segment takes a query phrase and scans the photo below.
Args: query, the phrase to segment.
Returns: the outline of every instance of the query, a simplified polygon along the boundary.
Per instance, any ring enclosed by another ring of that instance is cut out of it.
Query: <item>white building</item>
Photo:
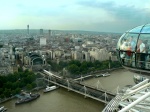
[[[82,61],[90,61],[90,53],[85,51],[72,51],[72,59]]]
[[[12,45],[8,46],[10,47],[9,54],[12,55],[13,53],[13,46]]]
[[[53,53],[54,57],[61,57],[64,53],[64,51],[60,50],[55,50]]]
[[[88,52],[90,52],[90,56],[94,58],[96,60],[102,61],[109,60],[110,55],[106,49],[102,49],[94,48],[90,51]]]
[[[72,51],[72,59],[77,60],[81,60],[82,58],[82,53],[78,51]]]
[[[73,38],[73,42],[76,43],[84,41],[82,40],[84,39],[77,37],[79,38]]]
[[[42,37],[40,39],[40,46],[45,46],[46,44],[46,38]]]
[[[80,49],[80,46],[75,46],[75,49],[78,50]]]
[[[54,49],[56,50],[47,50],[46,52],[49,58],[54,59],[62,57],[64,55],[64,51],[62,50],[56,49],[58,50]]]
[[[26,65],[30,65],[31,64],[31,60],[30,57],[26,56],[24,58],[24,64]]]

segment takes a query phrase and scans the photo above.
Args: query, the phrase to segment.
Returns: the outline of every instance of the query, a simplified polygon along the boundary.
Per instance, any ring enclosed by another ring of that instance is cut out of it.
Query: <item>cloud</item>
[[[99,9],[104,10],[109,14],[117,19],[117,21],[128,21],[129,23],[133,22],[136,23],[136,22],[138,23],[142,21],[144,22],[142,23],[147,22],[148,22],[150,17],[149,11],[150,9],[144,7],[145,5],[142,7],[136,7],[136,5],[130,4],[132,5],[124,4],[118,4],[114,1],[110,1],[104,2],[89,0],[87,1],[83,0],[83,1],[77,3],[79,4],[86,7],[90,7]]]
[[[123,1],[113,0],[114,1],[107,0],[103,1],[99,0],[42,0],[38,1],[30,0],[15,0],[10,4],[8,4],[9,0],[5,0],[1,2],[0,7],[1,19],[0,17],[1,24],[0,28],[2,28],[6,26],[9,27],[14,27],[21,28],[25,26],[26,28],[26,24],[30,24],[31,27],[36,28],[42,28],[63,29],[87,30],[100,31],[104,31],[123,32],[127,30],[136,26],[150,22],[150,11],[149,6],[150,0],[145,0],[145,2],[140,0],[135,1],[127,0]]]

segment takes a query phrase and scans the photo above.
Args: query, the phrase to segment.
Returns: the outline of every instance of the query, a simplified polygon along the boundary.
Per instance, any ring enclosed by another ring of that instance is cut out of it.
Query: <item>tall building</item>
[[[48,41],[49,43],[51,36],[51,30],[48,30],[47,42]]]
[[[48,30],[49,35],[49,39],[51,36],[51,30]]]
[[[43,29],[40,29],[40,35],[43,36]]]
[[[27,25],[27,33],[29,36],[29,25]]]

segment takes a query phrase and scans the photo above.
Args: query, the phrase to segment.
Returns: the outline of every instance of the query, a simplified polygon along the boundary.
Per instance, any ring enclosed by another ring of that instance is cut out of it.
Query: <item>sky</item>
[[[39,29],[64,30],[79,30],[90,31],[107,32],[111,32],[122,33],[135,27],[141,25],[148,23],[150,23],[150,0],[1,0],[0,5],[0,29],[26,29],[29,23],[30,29]]]

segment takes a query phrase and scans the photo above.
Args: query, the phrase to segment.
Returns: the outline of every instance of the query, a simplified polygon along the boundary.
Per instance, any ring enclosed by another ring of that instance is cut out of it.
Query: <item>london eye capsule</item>
[[[131,70],[145,72],[150,73],[150,41],[150,24],[146,24],[134,28],[130,30],[129,30],[122,35],[119,40],[117,46],[117,52],[119,60],[123,66],[124,67]]]

